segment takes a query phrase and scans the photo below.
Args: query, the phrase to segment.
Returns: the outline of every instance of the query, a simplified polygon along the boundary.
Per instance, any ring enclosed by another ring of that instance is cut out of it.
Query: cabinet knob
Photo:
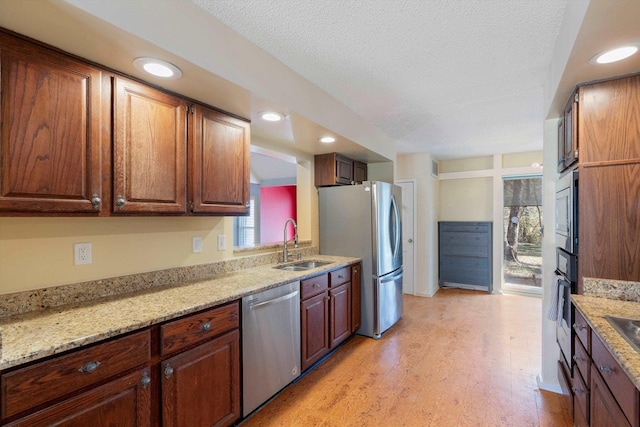
[[[318,289],[316,288],[320,288],[320,285],[316,283],[315,282],[312,286],[312,287]]]
[[[201,330],[206,331],[210,330],[211,326],[211,323],[209,322],[207,322],[202,324],[201,323],[200,328]]]
[[[599,365],[598,368],[601,372],[607,372],[608,374],[612,374],[612,369],[610,367],[602,365]]]
[[[580,394],[584,392],[583,390],[579,388],[574,386],[573,388],[572,386],[572,392],[573,390],[574,394]]]
[[[587,326],[585,325],[579,325],[575,323],[573,325],[574,330],[586,330]]]
[[[146,387],[150,385],[151,381],[150,377],[149,377],[147,372],[144,372],[142,378],[141,377],[141,382],[142,386],[146,388]]]
[[[94,193],[91,200],[92,207],[96,210],[99,210],[102,202],[101,198],[96,194],[98,193]]]
[[[344,279],[344,276],[342,275],[338,275],[339,280],[340,279]]]
[[[98,361],[94,361],[96,362],[90,362],[82,366],[78,371],[80,372],[89,373],[93,372],[98,368],[101,363]]]
[[[119,209],[117,210],[122,210],[126,202],[125,198],[119,195],[116,199],[116,207]]]
[[[164,374],[167,379],[172,375],[174,371],[172,367],[168,364],[165,366],[164,373]]]

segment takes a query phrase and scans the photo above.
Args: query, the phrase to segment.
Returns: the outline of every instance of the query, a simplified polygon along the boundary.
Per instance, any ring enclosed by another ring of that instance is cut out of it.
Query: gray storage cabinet
[[[461,284],[472,285],[476,287],[487,287],[488,292],[492,292],[492,222],[439,222],[439,286]]]

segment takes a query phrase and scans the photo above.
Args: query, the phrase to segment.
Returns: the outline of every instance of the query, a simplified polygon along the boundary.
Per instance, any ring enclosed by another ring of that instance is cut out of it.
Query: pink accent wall
[[[282,242],[285,221],[289,218],[293,218],[297,223],[296,210],[296,185],[285,186],[263,187],[260,190],[260,243]],[[288,225],[288,238],[292,239],[294,235],[293,225]]]

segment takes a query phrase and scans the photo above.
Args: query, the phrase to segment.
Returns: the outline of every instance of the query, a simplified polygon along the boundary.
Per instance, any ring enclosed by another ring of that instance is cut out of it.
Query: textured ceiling
[[[227,25],[321,88],[398,142],[398,153],[429,152],[440,159],[542,149],[543,113],[543,87],[567,0],[351,0],[347,1],[321,0],[191,0]]]

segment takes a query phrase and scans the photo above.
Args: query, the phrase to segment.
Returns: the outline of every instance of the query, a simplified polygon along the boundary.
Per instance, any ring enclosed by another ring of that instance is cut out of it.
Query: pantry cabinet
[[[113,213],[154,213],[183,214],[187,212],[186,173],[187,144],[187,102],[180,98],[123,77],[115,77],[114,138]]]
[[[110,119],[103,100],[109,100],[108,94],[104,94],[102,70],[59,53],[10,35],[0,32],[0,107],[2,116],[0,122],[0,213],[13,212],[71,214],[75,213],[98,214],[103,210],[103,174],[107,172],[103,166],[102,145],[108,143],[108,135],[103,135],[102,125]]]

